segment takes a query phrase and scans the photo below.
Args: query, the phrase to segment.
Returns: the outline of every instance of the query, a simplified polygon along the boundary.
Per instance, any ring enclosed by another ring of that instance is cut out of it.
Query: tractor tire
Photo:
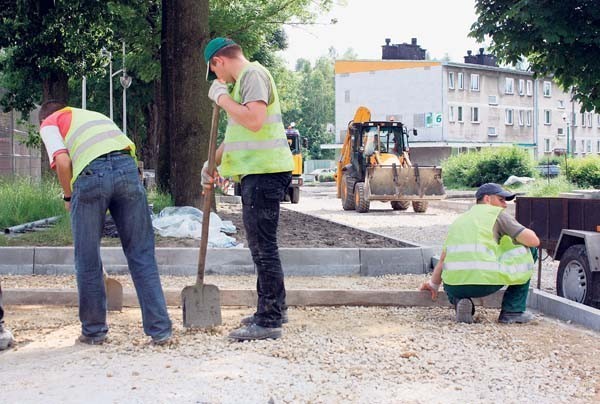
[[[354,186],[353,182],[349,181],[349,177],[344,173],[341,180],[341,197],[343,210],[355,210],[354,190]]]
[[[296,204],[299,202],[300,196],[300,188],[298,187],[291,187],[289,192],[290,196],[290,200],[292,204]]]
[[[361,213],[365,213],[369,212],[370,206],[370,201],[366,198],[366,194],[364,184],[364,182],[357,182],[355,185],[354,194],[355,208],[357,212]]]
[[[556,287],[558,296],[593,307],[600,308],[600,297],[593,296],[600,286],[593,284],[600,282],[600,276],[596,273],[591,272],[586,249],[584,244],[577,244],[569,247],[562,256],[558,268],[556,280]]]
[[[414,212],[419,213],[423,213],[427,211],[428,206],[428,202],[426,201],[412,201],[412,205]]]
[[[407,210],[410,205],[411,202],[409,201],[391,201],[391,205],[393,210],[398,210],[402,211]]]

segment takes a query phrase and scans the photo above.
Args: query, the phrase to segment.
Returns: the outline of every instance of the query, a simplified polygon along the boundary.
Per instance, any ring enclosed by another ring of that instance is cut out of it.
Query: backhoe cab
[[[428,201],[444,199],[445,193],[441,177],[441,168],[418,166],[411,163],[409,155],[409,131],[401,122],[389,121],[371,121],[370,111],[364,107],[360,107],[355,114],[354,120],[349,123],[346,137],[338,164],[337,181],[337,195],[342,201],[343,210],[356,209],[360,213],[368,212],[371,200],[390,201],[393,210],[405,210],[412,204],[414,212],[425,212],[428,206]],[[417,136],[416,130],[412,130],[412,135]]]

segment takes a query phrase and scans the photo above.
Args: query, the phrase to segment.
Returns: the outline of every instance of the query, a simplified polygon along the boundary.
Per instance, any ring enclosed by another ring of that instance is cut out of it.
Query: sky
[[[462,62],[468,48],[476,54],[481,45],[467,35],[476,18],[474,7],[476,0],[346,0],[346,5],[334,5],[331,11],[317,18],[317,23],[326,23],[335,17],[337,24],[324,24],[305,26],[285,26],[289,45],[286,51],[281,52],[281,56],[287,61],[289,67],[293,68],[298,57],[308,59],[312,62],[317,58],[328,54],[328,49],[333,45],[340,58],[348,48],[352,48],[360,59],[381,59],[381,46],[385,44],[385,38],[391,38],[391,44],[410,43],[411,39],[416,37],[419,45],[427,51],[431,57],[441,59],[447,53],[452,61]]]

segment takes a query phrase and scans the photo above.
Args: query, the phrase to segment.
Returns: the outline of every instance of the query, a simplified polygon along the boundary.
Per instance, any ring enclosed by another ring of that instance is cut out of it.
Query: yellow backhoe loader
[[[389,201],[394,210],[406,210],[412,204],[414,212],[426,212],[429,201],[442,199],[446,196],[439,167],[421,166],[411,163],[409,155],[408,130],[401,122],[391,121],[371,121],[371,113],[367,107],[358,107],[353,120],[349,124],[338,165],[336,179],[337,197],[341,198],[343,210],[355,210],[361,213],[368,212],[370,207],[370,201]],[[411,135],[416,136],[416,128]]]

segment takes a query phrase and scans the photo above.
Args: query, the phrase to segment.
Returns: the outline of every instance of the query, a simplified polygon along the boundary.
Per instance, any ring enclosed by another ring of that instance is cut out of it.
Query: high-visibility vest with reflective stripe
[[[280,102],[273,78],[267,70],[258,63],[254,62],[245,67],[238,78],[230,94],[236,102],[241,103],[240,82],[250,66],[260,67],[268,76],[270,81],[273,98],[273,102],[267,106],[267,115],[265,123],[259,131],[254,132],[244,127],[228,116],[228,122],[224,140],[223,153],[220,168],[221,175],[233,177],[244,175],[284,172],[292,171],[294,167],[293,159],[286,136],[281,116]]]
[[[498,207],[485,204],[477,204],[459,218],[450,226],[444,248],[446,253],[442,275],[443,282],[449,285],[518,285],[527,282],[531,277],[533,270],[533,259],[529,249],[521,245],[515,244],[509,236],[503,236],[497,244],[494,238],[493,230],[496,219],[503,209]]]
[[[71,185],[74,183],[78,176],[85,167],[95,159],[100,156],[113,151],[123,150],[128,148],[132,157],[136,158],[135,151],[135,144],[118,128],[114,122],[104,115],[97,112],[75,108],[71,108],[72,114],[71,126],[64,140],[70,155],[72,161],[73,173]]]

